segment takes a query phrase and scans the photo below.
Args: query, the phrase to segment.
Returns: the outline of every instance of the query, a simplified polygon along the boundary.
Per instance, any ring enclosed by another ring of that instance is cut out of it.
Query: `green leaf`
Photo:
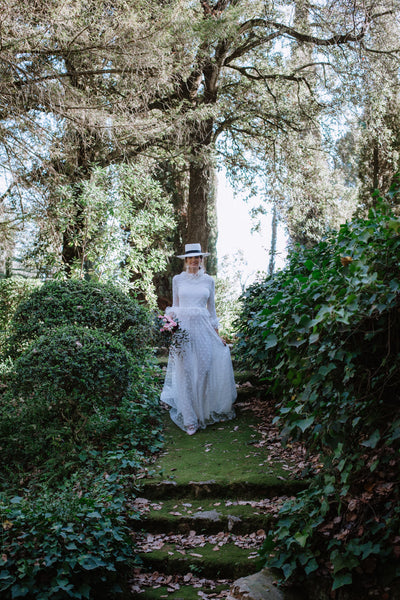
[[[265,348],[268,349],[276,346],[278,342],[278,338],[277,337],[275,334],[270,334],[266,339],[264,343],[265,344]]]
[[[304,264],[307,269],[307,270],[312,271],[314,267],[314,263],[311,259],[307,259]]]
[[[275,295],[275,297],[271,300],[270,304],[272,305],[274,305],[278,304],[283,297],[283,292],[280,292]]]
[[[304,569],[306,574],[307,575],[308,575],[318,569],[318,565],[319,566],[315,558],[312,558],[306,565]]]
[[[318,373],[324,377],[327,375],[336,368],[336,365],[334,363],[330,363],[330,364],[322,366],[319,368]]]
[[[297,532],[294,536],[295,539],[299,545],[303,548],[306,546],[307,541],[309,537],[309,535],[310,534],[306,533]]]
[[[292,337],[292,338],[288,340],[287,345],[290,346],[295,347],[299,347],[305,343],[307,341],[306,338],[304,338]]]
[[[334,579],[332,589],[333,591],[342,587],[346,585],[350,585],[352,582],[352,577],[351,573],[340,573],[335,575],[334,574]]]
[[[92,570],[105,565],[104,561],[100,558],[96,556],[88,555],[83,555],[78,558],[78,562],[83,569],[88,570]]]
[[[379,441],[381,437],[379,430],[375,430],[373,434],[370,437],[370,438],[362,442],[361,441],[361,445],[374,449]]]
[[[30,591],[29,589],[26,585],[22,585],[16,584],[12,586],[11,591],[11,599],[25,597],[29,594]]]
[[[400,230],[400,219],[391,219],[393,220],[389,220],[387,224],[388,228],[398,234]]]
[[[299,427],[303,433],[307,429],[314,423],[315,418],[316,417],[312,416],[311,417],[304,419],[295,423],[295,426]]]
[[[22,502],[23,500],[23,498],[19,496],[15,496],[10,499],[10,503],[14,504],[18,504]]]
[[[312,273],[312,279],[315,280],[320,280],[322,276],[322,272],[319,270],[314,270]]]

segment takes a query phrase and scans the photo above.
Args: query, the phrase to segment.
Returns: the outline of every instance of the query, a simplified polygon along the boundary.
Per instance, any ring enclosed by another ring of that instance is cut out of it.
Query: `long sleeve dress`
[[[229,347],[224,344],[217,333],[218,323],[215,308],[215,283],[212,277],[199,270],[198,274],[181,273],[173,278],[173,306],[168,308],[166,312],[178,319],[181,328],[186,331],[187,337],[178,349],[172,349],[170,352],[161,401],[170,406],[170,418],[183,430],[189,427],[204,428],[209,424],[233,418],[235,414],[232,406],[237,395]]]

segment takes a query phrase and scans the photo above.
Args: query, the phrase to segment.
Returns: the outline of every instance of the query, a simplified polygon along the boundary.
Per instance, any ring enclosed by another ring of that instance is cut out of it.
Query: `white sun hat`
[[[201,245],[200,243],[195,243],[191,244],[185,244],[185,254],[181,255],[178,255],[178,258],[180,258],[184,259],[188,257],[199,256],[207,256],[210,254],[207,252],[202,252]]]

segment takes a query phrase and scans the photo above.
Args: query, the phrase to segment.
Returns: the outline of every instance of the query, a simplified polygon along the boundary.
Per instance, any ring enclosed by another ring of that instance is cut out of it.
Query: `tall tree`
[[[29,168],[40,122],[44,143],[36,162],[48,164],[49,181],[58,172],[57,155],[64,140],[74,139],[51,133],[55,121],[65,131],[78,131],[85,151],[90,149],[90,161],[104,166],[134,158],[143,151],[181,171],[188,197],[181,197],[181,232],[176,240],[199,241],[207,250],[211,231],[210,221],[215,207],[215,168],[218,152],[233,175],[255,166],[268,171],[275,167],[276,151],[292,145],[322,116],[331,115],[346,99],[339,89],[365,64],[365,58],[373,54],[375,69],[379,59],[391,64],[398,59],[398,45],[384,37],[386,24],[400,18],[397,0],[381,0],[369,3],[335,0],[314,4],[304,1],[301,7],[309,16],[309,22],[295,17],[294,3],[256,0],[134,0],[118,0],[112,4],[104,0],[77,1],[66,5],[54,2],[21,4],[15,0],[1,0],[3,12],[0,64],[1,131],[4,147],[3,159],[15,170],[22,153],[12,151],[19,144],[29,156]],[[303,49],[294,66],[289,48],[292,43]],[[285,153],[280,150],[283,171]],[[258,155],[258,163],[248,160]]]

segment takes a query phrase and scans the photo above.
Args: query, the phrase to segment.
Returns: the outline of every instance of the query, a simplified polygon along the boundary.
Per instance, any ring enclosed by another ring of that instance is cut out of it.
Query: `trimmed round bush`
[[[73,325],[96,329],[101,329],[113,335],[136,356],[142,356],[150,342],[151,330],[151,318],[148,310],[121,290],[110,284],[103,284],[81,280],[47,282],[30,294],[28,298],[20,303],[12,319],[7,346],[8,353],[12,356],[18,356],[33,340],[50,331],[65,325]]]
[[[23,462],[33,460],[40,462],[47,459],[55,452],[65,454],[68,448],[75,449],[83,445],[102,446],[113,437],[127,435],[136,437],[136,444],[145,444],[152,427],[152,420],[156,413],[156,394],[147,365],[137,363],[131,353],[108,333],[100,330],[91,330],[75,326],[65,326],[39,338],[15,361],[15,372],[8,392],[0,408],[1,442],[15,455],[19,455]]]

